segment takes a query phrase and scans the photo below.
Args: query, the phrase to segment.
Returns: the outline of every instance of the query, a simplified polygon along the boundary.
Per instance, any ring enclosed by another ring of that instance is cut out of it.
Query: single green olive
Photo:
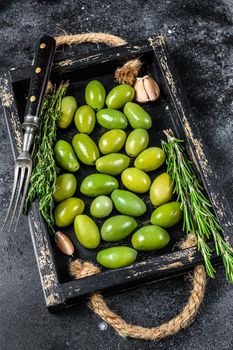
[[[77,182],[75,177],[73,174],[65,173],[66,174],[59,175],[56,180],[55,186],[55,190],[53,194],[53,197],[56,202],[60,202],[64,200],[73,196],[76,190],[77,184]]]
[[[164,152],[161,148],[157,147],[151,147],[146,149],[138,155],[134,162],[134,166],[139,169],[146,171],[146,172],[155,170],[161,166],[164,162],[166,157]]]
[[[54,156],[57,163],[62,169],[72,172],[76,172],[80,167],[80,165],[72,147],[69,143],[63,140],[59,140],[55,145],[54,150]]]
[[[87,165],[94,165],[95,161],[99,158],[100,154],[97,146],[90,136],[86,135],[87,134],[79,133],[81,134],[76,134],[73,138],[72,143],[73,147],[78,158],[81,162]]]
[[[173,182],[171,176],[167,173],[165,172],[156,177],[153,182],[150,189],[150,197],[151,203],[155,206],[159,206],[168,202],[172,199],[173,193]]]
[[[85,91],[85,97],[86,103],[96,111],[97,111],[101,110],[104,106],[105,102],[106,92],[104,87],[101,82],[100,82],[97,80],[93,80],[87,84]]]
[[[69,225],[72,224],[76,216],[83,213],[85,206],[84,202],[80,199],[78,198],[73,197],[66,199],[58,204],[56,207],[54,212],[55,222],[58,227],[64,227]]]
[[[80,107],[76,111],[74,120],[77,130],[81,133],[90,134],[93,130],[95,126],[96,120],[95,113],[93,109],[89,106],[88,105],[84,105]]]
[[[111,242],[116,242],[121,240],[125,238],[137,227],[137,223],[135,219],[132,217],[124,215],[117,215],[111,217],[104,222],[101,228],[101,236],[104,241]]]
[[[126,128],[128,124],[127,119],[123,113],[117,110],[108,108],[106,108],[99,111],[96,116],[97,118],[98,123],[103,127],[107,129],[126,129]]]
[[[147,209],[145,204],[141,198],[140,198],[135,194],[125,190],[120,190],[116,189],[112,192],[111,197],[114,205],[117,210],[122,214],[131,216],[136,217],[143,215],[146,211]]]
[[[61,116],[57,123],[58,127],[65,129],[66,128],[70,125],[73,120],[75,112],[77,108],[77,104],[75,98],[72,96],[66,96],[62,99],[61,104]]]
[[[150,220],[152,224],[160,226],[164,228],[169,228],[175,225],[180,221],[182,217],[182,213],[179,202],[171,202],[164,204],[156,208],[153,212]]]
[[[112,129],[114,130],[110,130],[103,134],[100,139],[98,144],[100,152],[105,155],[106,154],[119,152],[121,150],[125,143],[126,137],[126,133],[124,130],[118,129]]]
[[[132,244],[133,248],[138,249],[136,250],[147,251],[158,250],[163,248],[169,243],[170,239],[170,237],[167,231],[160,227],[155,225],[147,225],[149,226],[144,226],[135,232],[132,237]]]
[[[139,129],[137,128],[147,129],[151,128],[152,124],[152,121],[150,116],[142,107],[137,104],[132,102],[127,102],[124,108],[124,113],[126,116],[129,122],[129,123],[133,129]]]
[[[97,255],[97,262],[101,265],[107,268],[111,269],[115,269],[130,265],[134,263],[136,259],[137,255],[137,251],[132,248],[125,246],[116,246],[118,247],[113,247],[101,250]]]
[[[134,88],[129,85],[122,84],[116,86],[111,90],[107,96],[106,101],[106,105],[109,107],[107,108],[119,109],[123,108],[126,103],[132,101],[134,97]]]
[[[118,175],[122,173],[122,171],[128,167],[130,163],[130,158],[127,156],[123,154],[117,153],[112,153],[110,154],[109,154],[99,158],[96,162],[96,168],[98,172],[107,174],[112,175]]]
[[[88,176],[82,181],[80,188],[80,192],[85,195],[91,197],[96,197],[102,195],[107,195],[111,193],[114,190],[118,188],[118,180],[113,177],[109,175],[103,174],[92,174]]]
[[[103,195],[95,198],[92,202],[90,208],[90,212],[93,217],[99,218],[103,218],[108,216],[112,212],[113,206],[112,200],[108,197]]]
[[[74,228],[76,236],[78,240],[84,247],[89,249],[93,249],[97,248],[100,242],[100,235],[98,226],[96,224],[89,216],[85,215],[78,215],[75,217],[74,224]]]
[[[148,132],[144,129],[136,129],[132,131],[127,138],[125,145],[125,150],[128,155],[132,157],[137,157],[148,145],[149,141],[149,137]]]
[[[131,167],[133,168],[128,168],[123,171],[121,177],[122,182],[123,184],[128,190],[139,193],[144,193],[148,191],[150,187],[151,183],[150,177],[143,171],[139,169],[135,168]]]

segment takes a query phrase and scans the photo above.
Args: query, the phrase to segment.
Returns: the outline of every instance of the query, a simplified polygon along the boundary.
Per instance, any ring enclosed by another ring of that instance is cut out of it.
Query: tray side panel
[[[31,236],[39,270],[41,282],[46,304],[49,309],[59,308],[63,307],[63,296],[58,282],[55,265],[51,252],[51,248],[49,238],[44,224],[36,203],[33,203],[28,214]],[[21,124],[20,124],[16,106],[14,100],[14,96],[12,86],[11,76],[9,72],[5,72],[0,79],[0,94],[6,122],[14,158],[15,160],[21,149],[23,136]],[[13,176],[13,169],[12,174]]]
[[[86,297],[89,293],[90,288],[94,292],[115,293],[121,290],[126,290],[141,284],[145,284],[160,280],[184,273],[193,268],[197,265],[202,263],[203,259],[201,254],[196,250],[198,249],[194,247],[161,256],[156,259],[150,259],[145,262],[140,262],[128,267],[110,271],[110,269],[101,273],[62,284],[63,295],[64,295],[66,306],[77,304],[79,298]],[[219,262],[215,254],[213,254],[212,260],[215,264]],[[209,247],[213,248],[213,243],[211,243]]]
[[[160,39],[160,46],[158,46],[158,38],[150,38],[149,40],[160,65],[160,68],[170,94],[172,103],[177,116],[175,123],[176,136],[179,137],[183,133],[183,138],[186,142],[186,148],[204,185],[206,191],[223,230],[223,234],[226,241],[233,247],[233,215],[222,189],[220,180],[212,169],[205,154],[203,143],[200,134],[200,132],[194,123],[192,123],[192,113],[179,77],[176,71],[175,66],[172,60],[163,36]]]

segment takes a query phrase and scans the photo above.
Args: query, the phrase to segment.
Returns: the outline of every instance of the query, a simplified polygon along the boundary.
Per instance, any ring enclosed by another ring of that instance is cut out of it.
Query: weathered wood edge
[[[95,275],[90,276],[77,280],[76,286],[73,281],[62,284],[63,295],[66,299],[65,302],[67,306],[75,304],[78,298],[87,296],[91,287],[93,292],[113,293],[119,290],[128,289],[143,283],[150,283],[153,281],[158,281],[169,277],[174,274],[180,274],[186,272],[199,264],[202,264],[203,260],[202,256],[195,247],[178,251],[144,261],[132,265],[127,267],[114,270],[107,270]],[[214,252],[212,259],[213,262],[217,262],[216,255]],[[213,248],[213,243],[211,243],[209,248]]]
[[[4,115],[6,122],[9,137],[11,145],[14,161],[22,147],[23,134],[21,125],[19,119],[17,110],[16,105],[14,101],[14,96],[12,88],[12,83],[10,73],[9,71],[1,71],[0,82],[0,96],[2,104]]]
[[[137,57],[151,51],[151,47],[149,42],[143,39],[143,41],[116,47],[106,49],[100,52],[94,53],[95,54],[76,55],[66,60],[64,53],[64,58],[59,57],[59,60],[56,60],[56,53],[51,75],[51,77],[62,74],[68,73],[77,68],[82,69],[86,68],[93,64],[102,64],[109,61],[116,60],[119,62],[127,62],[127,60]],[[14,83],[21,80],[25,80],[30,79],[31,73],[31,66],[11,70],[11,76]]]
[[[233,217],[232,212],[226,199],[220,184],[220,180],[211,168],[205,153],[202,140],[200,136],[200,132],[192,121],[192,114],[190,106],[173,62],[164,38],[161,35],[160,42],[160,46],[158,49],[157,40],[150,38],[149,40],[160,65],[161,71],[166,82],[171,96],[171,99],[180,121],[180,128],[184,129],[186,147],[207,192],[214,210],[223,229],[223,234],[226,241],[233,247]]]
[[[63,298],[60,286],[58,280],[54,261],[51,253],[51,248],[49,238],[45,226],[38,210],[37,204],[33,203],[30,209],[28,216],[32,240],[39,271],[43,291],[47,307],[51,309],[61,307],[63,303]],[[7,127],[10,139],[14,159],[16,158],[21,149],[23,136],[22,128],[19,119],[12,89],[11,78],[10,74],[7,70],[0,78],[0,95]],[[12,175],[13,177],[13,170]]]

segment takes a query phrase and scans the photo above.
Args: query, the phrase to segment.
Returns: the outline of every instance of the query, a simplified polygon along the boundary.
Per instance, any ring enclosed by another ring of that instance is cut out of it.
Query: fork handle
[[[21,126],[27,131],[25,131],[23,143],[23,150],[29,151],[33,141],[34,134],[39,127],[39,115],[47,85],[52,65],[56,44],[55,39],[50,36],[46,35],[41,37],[38,43],[37,48],[36,54],[34,60],[33,69],[33,73],[30,81],[29,94],[25,112],[24,122]]]

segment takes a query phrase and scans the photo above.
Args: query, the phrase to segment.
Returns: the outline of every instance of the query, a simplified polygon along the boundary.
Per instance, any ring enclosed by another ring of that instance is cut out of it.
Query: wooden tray
[[[145,105],[144,108],[151,114],[154,126],[150,132],[151,145],[160,145],[161,138],[165,140],[163,130],[168,128],[172,129],[176,136],[184,140],[186,148],[213,206],[215,212],[224,230],[224,237],[232,245],[233,241],[232,234],[233,224],[229,206],[223,194],[218,180],[205,156],[201,138],[192,120],[192,116],[173,63],[163,37],[155,36],[142,42],[109,49],[84,56],[68,57],[64,55],[55,61],[51,77],[53,83],[69,80],[71,84],[67,93],[76,96],[79,105],[84,103],[84,89],[87,82],[94,79],[99,79],[105,85],[107,92],[115,85],[113,75],[115,69],[130,59],[138,57],[145,63],[146,68],[158,83],[161,89],[161,96],[158,101]],[[28,216],[31,234],[47,307],[51,311],[55,311],[75,305],[82,298],[93,292],[114,292],[130,288],[134,286],[170,277],[185,272],[203,261],[200,253],[194,248],[180,251],[175,244],[184,236],[181,225],[169,230],[171,237],[171,242],[166,248],[158,252],[146,253],[140,253],[135,264],[127,267],[114,270],[106,270],[102,269],[101,273],[74,281],[70,276],[68,270],[70,259],[64,255],[55,247],[53,239],[49,237],[46,226],[39,212],[37,203],[33,202]],[[1,76],[0,93],[13,153],[16,158],[22,144],[22,124],[30,76],[32,67],[13,70],[3,71]],[[64,230],[71,238],[77,250],[77,257],[95,262],[96,253],[79,246],[72,227]],[[77,132],[73,125],[60,133],[59,137],[71,141],[72,136]],[[87,175],[88,167],[83,167],[83,171],[78,172],[77,177],[79,186],[83,177]],[[148,212],[140,221],[140,226],[149,218],[153,208],[148,204]],[[92,136],[97,141],[102,131],[100,127]],[[165,170],[165,166],[151,174],[153,178]],[[101,244],[100,248],[108,246],[105,242]],[[214,246],[212,241],[209,246]],[[89,204],[87,200],[87,211]]]

